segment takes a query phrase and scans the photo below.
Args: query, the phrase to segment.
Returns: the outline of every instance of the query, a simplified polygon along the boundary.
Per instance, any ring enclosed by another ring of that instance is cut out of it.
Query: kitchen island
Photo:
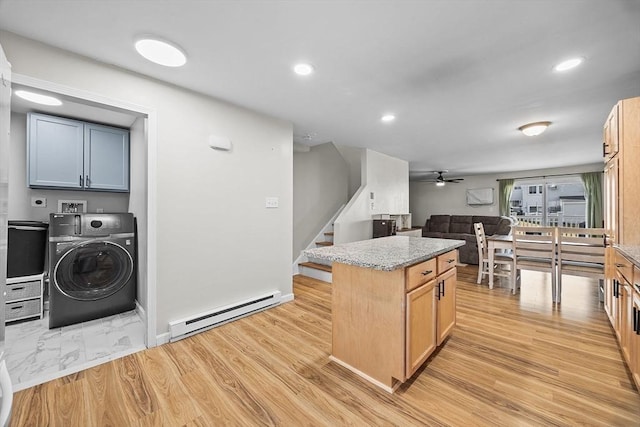
[[[449,334],[456,321],[455,304],[457,248],[465,244],[463,240],[438,239],[403,236],[391,236],[382,238],[307,250],[303,253],[311,259],[333,261],[332,280],[332,349],[330,359],[386,390],[392,392],[416,371]]]

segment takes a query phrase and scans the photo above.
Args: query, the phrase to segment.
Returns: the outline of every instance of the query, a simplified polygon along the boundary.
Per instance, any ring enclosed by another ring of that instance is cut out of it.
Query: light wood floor
[[[157,425],[177,426],[248,425],[371,425],[538,426],[571,425],[640,426],[640,396],[632,384],[601,305],[597,302],[596,284],[585,279],[565,279],[562,308],[552,307],[548,279],[543,273],[524,273],[521,293],[513,297],[506,288],[489,289],[475,284],[475,267],[459,269],[458,296],[458,324],[443,348],[392,396],[329,361],[331,326],[330,285],[300,277],[294,280],[295,301],[178,342],[147,350],[79,373],[16,393],[12,425],[100,426]]]

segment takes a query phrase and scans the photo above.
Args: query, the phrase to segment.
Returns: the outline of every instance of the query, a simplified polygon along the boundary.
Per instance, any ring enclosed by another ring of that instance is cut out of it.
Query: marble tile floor
[[[135,310],[99,319],[55,329],[48,329],[48,317],[45,311],[45,318],[7,325],[5,341],[5,358],[14,389],[17,391],[92,367],[145,349],[145,328],[143,322]]]

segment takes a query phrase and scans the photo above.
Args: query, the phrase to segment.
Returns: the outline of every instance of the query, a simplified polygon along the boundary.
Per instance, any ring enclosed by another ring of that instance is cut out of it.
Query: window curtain
[[[499,204],[499,212],[501,216],[510,216],[510,200],[511,194],[514,184],[514,179],[500,179],[499,182],[498,198]]]
[[[591,172],[589,173],[582,173],[581,178],[585,186],[586,204],[586,227],[591,228],[598,228],[603,227],[603,209],[602,172]]]

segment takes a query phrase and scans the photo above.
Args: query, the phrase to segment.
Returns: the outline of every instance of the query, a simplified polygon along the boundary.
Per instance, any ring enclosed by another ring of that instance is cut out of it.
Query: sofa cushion
[[[449,228],[449,233],[464,233],[471,234],[471,233],[475,234],[473,230],[473,226],[472,217],[467,215],[464,216],[460,215],[451,215],[451,222]]]
[[[432,215],[428,221],[429,226],[428,231],[432,232],[449,233],[450,221],[451,215]]]
[[[510,231],[510,227],[511,223],[508,218],[504,218],[497,216],[473,216],[473,222],[475,223],[479,222],[483,223],[484,230],[486,235],[488,236],[496,234],[504,235],[508,235]]]

